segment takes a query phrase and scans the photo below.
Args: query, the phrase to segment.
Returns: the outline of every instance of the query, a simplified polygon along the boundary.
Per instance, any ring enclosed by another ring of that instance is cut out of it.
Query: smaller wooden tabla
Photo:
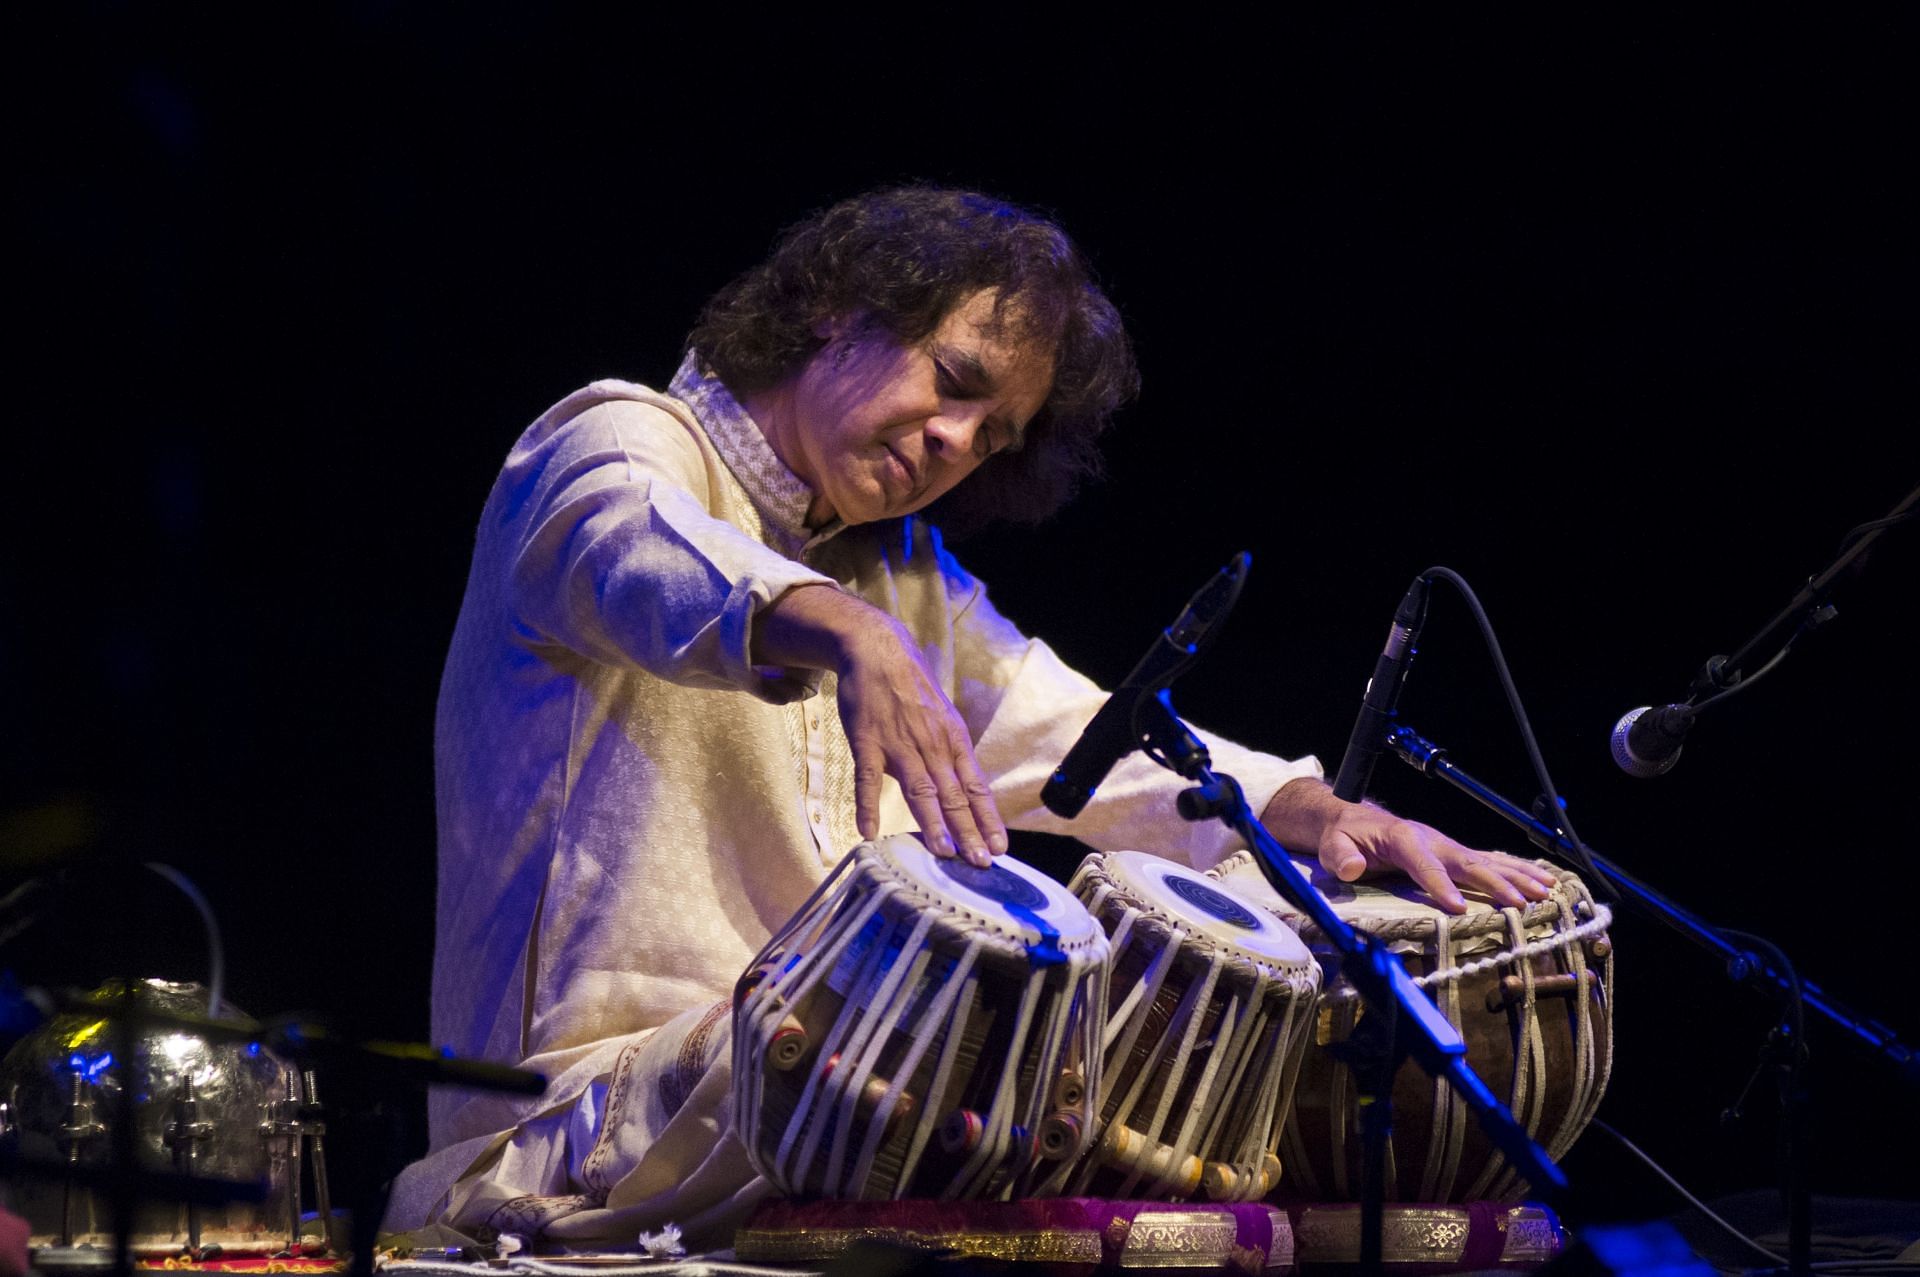
[[[1088,856],[1069,886],[1106,930],[1113,947],[1112,1008],[1105,1027],[1098,1139],[1072,1180],[1073,1191],[1106,1195],[1245,1201],[1265,1196],[1280,1178],[1277,1137],[1288,1112],[1290,1093],[1310,1032],[1321,973],[1308,948],[1271,914],[1243,902],[1234,890],[1173,862],[1135,851]]]
[[[898,836],[857,846],[755,959],[735,990],[734,1093],[736,1121],[754,1165],[781,1193],[837,1198],[1005,1198],[1057,1190],[1086,1142],[1098,1078],[1098,1032],[1105,1019],[1108,943],[1100,928],[1072,895],[1037,871],[1003,855],[985,870],[930,854],[913,838]]]
[[[1561,870],[1550,898],[1519,909],[1499,907],[1468,890],[1466,915],[1448,915],[1405,876],[1343,884],[1304,856],[1294,863],[1347,924],[1384,939],[1467,1042],[1467,1062],[1552,1159],[1562,1157],[1597,1109],[1610,1072],[1612,960],[1607,931],[1611,915],[1573,874]],[[1409,1061],[1403,1064],[1393,1084],[1394,1127],[1385,1179],[1389,1200],[1435,1203],[1487,1200],[1518,1201],[1525,1186],[1485,1138],[1462,1102]],[[1351,1200],[1361,1185],[1358,1099],[1351,1073],[1325,1046],[1346,1040],[1364,1010],[1353,988],[1335,975],[1322,996],[1315,1041],[1301,1072],[1283,1142],[1288,1195]],[[1211,872],[1286,920],[1325,962],[1335,956],[1322,932],[1272,889],[1249,852],[1241,852]]]

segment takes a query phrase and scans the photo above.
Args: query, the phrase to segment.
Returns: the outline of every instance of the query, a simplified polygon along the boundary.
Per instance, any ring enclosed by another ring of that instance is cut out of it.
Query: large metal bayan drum
[[[1505,909],[1467,891],[1468,913],[1449,915],[1405,877],[1342,884],[1303,856],[1296,865],[1348,925],[1381,938],[1465,1039],[1468,1064],[1553,1159],[1562,1157],[1592,1117],[1604,1091],[1611,1065],[1612,955],[1607,932],[1611,915],[1573,874],[1561,871],[1550,899]],[[1389,1200],[1434,1203],[1491,1200],[1518,1201],[1525,1187],[1450,1090],[1407,1061],[1394,1079],[1394,1126],[1385,1178]],[[1361,1148],[1357,1096],[1351,1072],[1329,1051],[1315,1048],[1304,1063],[1283,1145],[1289,1195],[1351,1200],[1359,1193]],[[1288,921],[1325,962],[1334,954],[1323,933],[1273,890],[1250,854],[1242,851],[1212,872]],[[1323,993],[1316,1036],[1318,1048],[1347,1040],[1364,1009],[1345,979],[1332,978]]]
[[[1281,1174],[1277,1142],[1308,1039],[1322,972],[1305,945],[1273,915],[1241,901],[1234,890],[1170,861],[1135,851],[1088,856],[1069,886],[1108,932],[1113,949],[1112,1007],[1105,1030],[1098,1141],[1073,1180],[1074,1191],[1119,1197],[1206,1197],[1218,1201],[1256,1200],[1273,1189]]]
[[[298,1244],[300,1150],[303,1133],[304,1081],[291,1066],[256,1045],[214,1043],[166,1024],[133,1022],[130,1036],[108,1011],[206,1016],[209,997],[200,985],[144,979],[131,989],[113,982],[91,995],[102,1010],[61,1013],[16,1045],[0,1066],[0,1091],[22,1156],[44,1167],[51,1161],[94,1171],[107,1169],[130,1087],[134,1152],[141,1166],[266,1185],[267,1200],[196,1206],[149,1200],[138,1205],[131,1242],[136,1255],[155,1257],[188,1252],[231,1257],[274,1254]],[[113,1247],[112,1218],[104,1195],[56,1174],[15,1177],[16,1205],[30,1222],[34,1247]]]
[[[1098,1072],[1098,1032],[1105,1019],[1107,940],[1085,910],[1056,883],[1007,856],[985,869],[931,855],[912,837],[892,837],[857,847],[759,954],[737,987],[734,1016],[734,1105],[741,1136],[756,1167],[781,1193],[844,1198],[1007,1198],[1056,1190],[1084,1144]]]

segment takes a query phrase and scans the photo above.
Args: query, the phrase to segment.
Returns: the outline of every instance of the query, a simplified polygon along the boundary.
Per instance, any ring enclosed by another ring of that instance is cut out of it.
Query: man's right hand
[[[754,662],[830,670],[837,674],[839,711],[855,764],[857,826],[863,839],[877,837],[881,776],[894,776],[930,850],[943,857],[958,854],[981,868],[1007,849],[1007,835],[989,786],[979,769],[966,726],[937,682],[906,627],[877,608],[830,586],[808,585],[791,589],[758,614],[753,652]]]

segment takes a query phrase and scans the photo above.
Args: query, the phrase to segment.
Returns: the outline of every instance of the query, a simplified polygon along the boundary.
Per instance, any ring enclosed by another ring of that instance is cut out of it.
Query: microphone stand
[[[1864,531],[1843,546],[1832,563],[1805,583],[1786,606],[1731,656],[1711,658],[1695,678],[1691,690],[1697,695],[1726,692],[1742,681],[1746,664],[1758,654],[1786,647],[1802,631],[1824,621],[1829,614],[1827,600],[1841,576],[1856,565],[1888,528],[1913,516],[1916,506],[1920,506],[1920,486],[1905,496],[1887,516],[1864,526]]]
[[[1913,489],[1886,516],[1858,526],[1849,533],[1831,563],[1807,581],[1785,607],[1731,655],[1710,656],[1689,684],[1689,694],[1685,702],[1631,711],[1616,725],[1613,746],[1616,763],[1625,771],[1643,779],[1662,774],[1677,761],[1685,734],[1701,712],[1752,686],[1781,663],[1801,636],[1833,620],[1838,613],[1828,600],[1844,574],[1863,571],[1865,557],[1884,531],[1920,516],[1920,488]],[[1749,675],[1746,665],[1765,654],[1765,661]],[[1372,726],[1364,718],[1355,728],[1355,741],[1362,739],[1362,726]],[[1636,749],[1650,749],[1650,756],[1642,759]],[[1643,736],[1643,726],[1654,730]]]
[[[1149,756],[1196,785],[1179,796],[1179,811],[1186,820],[1221,819],[1254,850],[1257,862],[1276,891],[1319,926],[1335,947],[1341,972],[1360,995],[1367,1010],[1355,1030],[1360,1041],[1350,1055],[1363,1098],[1361,1266],[1364,1272],[1382,1272],[1385,1147],[1391,1120],[1392,1081],[1402,1060],[1410,1058],[1432,1077],[1446,1079],[1488,1136],[1544,1201],[1563,1200],[1569,1186],[1564,1175],[1465,1062],[1465,1046],[1457,1031],[1413,982],[1397,957],[1378,939],[1355,932],[1303,878],[1284,849],[1260,823],[1233,777],[1212,771],[1208,749],[1175,714],[1166,690],[1139,699],[1134,710],[1135,739],[1144,742]]]
[[[1738,945],[1690,911],[1586,848],[1593,869],[1612,885],[1620,898],[1721,960],[1730,980],[1759,987],[1786,1001],[1798,999],[1889,1062],[1908,1086],[1920,1086],[1920,1056],[1884,1024],[1863,1018],[1786,969],[1785,964]],[[1806,1044],[1789,1014],[1770,1035],[1766,1058],[1781,1071],[1785,1127],[1790,1270],[1797,1275],[1810,1272],[1811,1205],[1807,1163],[1810,1098],[1804,1075]],[[1521,830],[1533,844],[1562,860],[1575,861],[1575,847],[1560,828],[1538,819],[1547,803],[1527,812],[1453,763],[1441,749],[1405,723],[1392,727],[1386,741],[1395,754],[1421,774],[1447,782]]]

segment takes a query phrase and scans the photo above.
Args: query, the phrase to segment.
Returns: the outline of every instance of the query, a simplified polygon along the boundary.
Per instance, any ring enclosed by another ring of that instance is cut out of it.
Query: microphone
[[[1384,648],[1363,697],[1363,702],[1331,792],[1338,798],[1348,802],[1359,802],[1364,797],[1378,758],[1384,747],[1397,702],[1416,650],[1417,639],[1425,620],[1429,583],[1424,575],[1415,578],[1399,605]]]
[[[1250,563],[1250,555],[1243,551],[1193,596],[1174,624],[1164,631],[1098,711],[1040,793],[1045,807],[1064,819],[1073,819],[1083,810],[1114,765],[1142,743],[1132,724],[1140,699],[1154,695],[1186,670],[1196,659],[1211,630],[1233,609]]]
[[[1612,759],[1626,773],[1637,778],[1648,779],[1665,773],[1675,765],[1682,750],[1686,734],[1697,716],[1692,705],[1668,704],[1655,709],[1649,705],[1633,709],[1619,719],[1609,737]]]

